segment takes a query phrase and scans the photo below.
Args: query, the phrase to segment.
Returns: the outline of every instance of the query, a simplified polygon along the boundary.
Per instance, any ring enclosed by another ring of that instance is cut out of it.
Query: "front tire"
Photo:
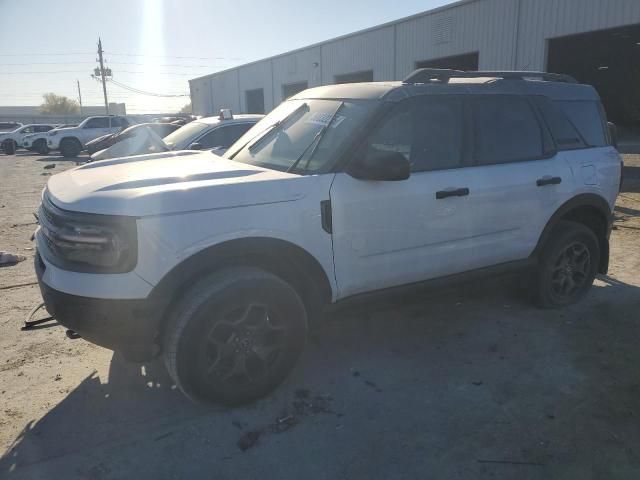
[[[16,151],[16,143],[12,140],[6,140],[2,145],[4,151],[6,155],[14,155]]]
[[[181,390],[192,400],[210,403],[220,403],[233,406],[252,402],[266,395],[278,386],[291,372],[304,348],[307,332],[307,315],[302,301],[296,291],[279,277],[259,269],[243,267],[223,270],[205,278],[194,286],[172,311],[165,334],[164,345],[164,357],[168,372]]]
[[[65,158],[72,158],[77,157],[80,153],[82,149],[80,143],[75,139],[70,138],[66,138],[61,141],[60,146],[60,151]]]
[[[544,308],[555,308],[567,306],[576,303],[588,293],[596,277],[600,258],[600,249],[598,240],[593,231],[581,224],[569,221],[562,221],[554,228],[551,238],[542,251],[539,261],[535,291],[538,305]]]
[[[42,155],[47,155],[50,151],[50,150],[47,145],[46,140],[42,139],[43,140],[39,140],[33,145],[33,149],[38,153]]]

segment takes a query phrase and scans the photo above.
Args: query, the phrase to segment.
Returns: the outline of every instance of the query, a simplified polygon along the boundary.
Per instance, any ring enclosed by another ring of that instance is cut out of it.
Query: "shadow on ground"
[[[41,419],[29,422],[0,461],[0,478],[213,478],[218,479],[383,478],[505,478],[530,479],[640,478],[640,384],[637,315],[640,305],[640,289],[605,276],[582,304],[562,311],[539,311],[514,297],[509,279],[397,299],[335,313],[315,331],[299,368],[276,393],[248,408],[230,409],[192,405],[173,387],[161,364],[131,365],[113,355],[108,380],[91,374]]]

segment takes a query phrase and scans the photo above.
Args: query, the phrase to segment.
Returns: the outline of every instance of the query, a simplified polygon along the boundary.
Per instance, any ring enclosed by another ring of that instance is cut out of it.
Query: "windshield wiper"
[[[309,150],[311,150],[309,153],[309,161],[307,162],[307,166],[312,157],[316,150],[322,138],[332,123],[343,106],[345,102],[340,102],[340,104],[336,110],[335,110],[326,124],[318,131],[309,145],[305,148],[301,154],[295,161],[286,171],[286,173],[290,173],[295,169],[305,156]]]
[[[268,133],[273,131],[280,126],[286,122],[300,111],[301,109],[308,108],[308,103],[303,103],[286,116],[283,118],[275,122],[251,138],[230,156],[229,159],[233,159],[234,157],[248,146],[250,152],[260,144],[266,137]]]

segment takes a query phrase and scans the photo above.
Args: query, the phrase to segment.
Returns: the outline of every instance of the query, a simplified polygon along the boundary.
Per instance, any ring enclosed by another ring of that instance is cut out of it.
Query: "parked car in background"
[[[55,129],[46,134],[47,146],[49,150],[59,150],[64,157],[76,157],[85,147],[86,143],[96,138],[109,134],[116,133],[136,123],[133,119],[123,116],[93,116],[86,119],[76,127]]]
[[[221,155],[246,132],[264,117],[263,115],[238,115],[234,116],[230,110],[225,110],[220,116],[201,119],[190,123],[176,130],[163,139],[151,132],[146,138],[142,138],[143,132],[135,139],[131,139],[129,147],[134,153],[127,155],[124,146],[115,145],[105,150],[96,153],[91,156],[92,160],[102,160],[116,157],[182,150],[213,150],[216,154]],[[134,143],[142,146],[137,149],[132,148]]]
[[[22,126],[23,126],[23,124],[18,122],[0,122],[0,132],[7,132],[12,131]]]
[[[186,149],[197,150],[218,149],[223,148],[225,151],[247,131],[262,119],[265,115],[251,114],[234,115],[231,110],[225,109],[216,117],[208,117],[191,122],[165,138],[164,142],[170,150],[182,150]]]
[[[180,125],[176,125],[172,123],[142,123],[127,128],[118,133],[108,134],[97,138],[86,143],[86,150],[91,155],[99,151],[110,147],[128,138],[134,136],[145,128],[149,128],[161,138],[166,136],[180,128]]]
[[[6,155],[13,155],[18,148],[22,147],[25,136],[37,133],[45,133],[57,127],[52,124],[30,124],[17,128],[10,132],[0,133],[0,147]]]

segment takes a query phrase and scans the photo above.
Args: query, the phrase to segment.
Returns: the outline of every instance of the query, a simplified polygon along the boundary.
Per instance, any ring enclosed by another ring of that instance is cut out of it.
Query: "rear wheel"
[[[4,151],[6,155],[11,155],[15,154],[16,149],[16,145],[14,141],[12,140],[7,140],[3,142],[2,146]]]
[[[82,148],[78,140],[71,138],[66,138],[61,141],[60,146],[60,151],[64,157],[69,158],[77,157],[80,153]]]
[[[45,139],[40,139],[34,143],[33,148],[35,151],[42,155],[46,155],[51,151],[48,147]]]
[[[307,318],[304,306],[296,291],[279,277],[258,269],[250,268],[235,268],[221,271],[204,279],[191,289],[173,311],[165,333],[164,356],[168,371],[180,389],[193,400],[238,405],[254,401],[266,395],[280,384],[294,367],[304,347],[307,330]]]
[[[567,306],[575,303],[585,296],[591,287],[596,276],[600,259],[600,251],[598,239],[593,231],[581,224],[568,221],[562,221],[555,228],[549,241],[543,250],[540,259],[536,282],[536,289],[537,303],[544,308],[553,308]]]

